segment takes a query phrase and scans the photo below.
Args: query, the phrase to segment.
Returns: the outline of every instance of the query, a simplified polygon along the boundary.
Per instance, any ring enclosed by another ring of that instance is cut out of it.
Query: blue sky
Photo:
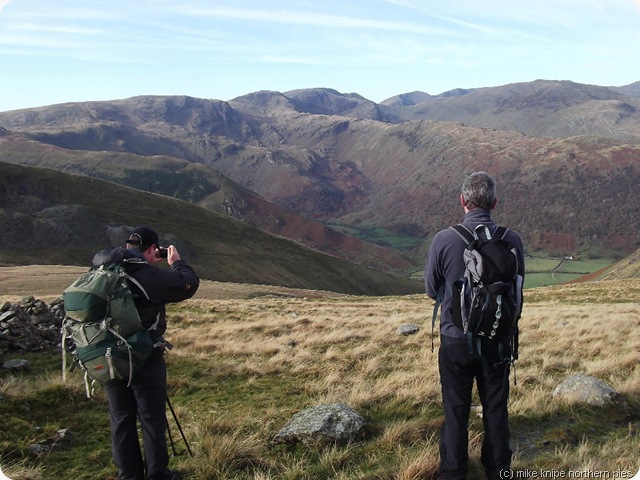
[[[435,95],[454,88],[488,87],[543,78],[617,87],[640,80],[640,0],[268,0],[0,0],[0,111],[77,101],[110,100],[140,95],[183,95],[224,100],[261,90],[285,91],[302,88],[327,87],[346,93],[355,92],[377,103],[394,95],[419,90]]]

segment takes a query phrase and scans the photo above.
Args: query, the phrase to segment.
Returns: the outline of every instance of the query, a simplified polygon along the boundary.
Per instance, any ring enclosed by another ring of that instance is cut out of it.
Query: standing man
[[[483,410],[484,435],[481,453],[482,463],[489,480],[502,478],[500,472],[510,469],[512,452],[509,445],[510,437],[507,405],[509,390],[509,362],[492,362],[480,356],[470,356],[465,333],[454,323],[452,314],[454,283],[464,277],[465,265],[462,257],[467,244],[453,229],[445,229],[435,235],[427,257],[424,280],[427,295],[435,300],[440,289],[444,288],[440,326],[439,372],[444,406],[445,423],[440,435],[440,473],[443,480],[464,480],[468,467],[468,426],[471,404],[473,383],[475,379]],[[468,176],[463,182],[460,201],[465,213],[463,225],[473,232],[478,225],[486,225],[492,233],[497,227],[490,214],[497,204],[495,180],[485,172],[477,172]],[[522,240],[517,233],[508,230],[504,239],[510,242],[515,248],[518,261],[518,274],[524,278],[524,256]]]
[[[111,382],[105,385],[110,411],[111,446],[114,462],[118,469],[118,479],[123,480],[173,480],[181,478],[179,474],[168,469],[169,458],[166,437],[167,422],[166,417],[166,364],[164,360],[166,320],[165,304],[182,301],[192,297],[198,289],[199,279],[192,267],[182,260],[175,246],[171,245],[167,249],[160,249],[158,234],[147,226],[139,226],[132,230],[126,242],[126,249],[119,247],[104,250],[96,254],[93,260],[94,267],[114,262],[123,262],[127,273],[144,288],[146,296],[133,282],[129,282],[143,326],[150,331],[154,346],[152,353],[133,378],[129,388],[126,380]],[[144,456],[140,448],[137,430],[137,418],[141,423],[144,449]],[[171,270],[161,269],[152,266],[163,261],[162,251]]]

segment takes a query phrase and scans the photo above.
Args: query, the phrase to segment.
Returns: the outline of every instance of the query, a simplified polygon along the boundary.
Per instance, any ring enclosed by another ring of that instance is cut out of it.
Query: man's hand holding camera
[[[155,255],[156,261],[155,263],[162,261],[160,260],[166,259],[168,264],[171,265],[175,262],[181,259],[180,255],[177,249],[173,244],[168,247],[157,247],[156,252],[156,257]]]

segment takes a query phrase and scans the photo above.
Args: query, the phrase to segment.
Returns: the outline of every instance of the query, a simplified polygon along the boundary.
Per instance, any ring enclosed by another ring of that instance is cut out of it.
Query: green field
[[[327,222],[328,226],[336,230],[374,244],[392,248],[399,250],[409,250],[419,248],[424,242],[424,238],[396,233],[382,227],[372,226],[357,227],[335,223]]]
[[[527,257],[525,261],[526,269],[525,288],[531,288],[554,285],[565,283],[593,273],[613,264],[616,260],[608,258],[577,260],[568,260],[563,262],[561,258],[537,257]]]
[[[613,264],[616,260],[609,258],[563,260],[557,257],[527,256],[525,261],[526,269],[525,288],[531,288],[556,285],[569,282],[598,271]],[[373,226],[357,227],[335,224],[328,224],[333,228],[349,235],[357,237],[369,242],[403,251],[416,251],[423,245],[424,239],[416,237],[395,233],[383,228]],[[423,274],[422,269],[414,272],[407,272],[411,278],[421,279]]]

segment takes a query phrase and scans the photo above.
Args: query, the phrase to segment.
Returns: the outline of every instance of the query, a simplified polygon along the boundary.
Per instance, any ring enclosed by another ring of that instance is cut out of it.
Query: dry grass
[[[196,355],[203,360],[212,356],[222,359],[232,375],[255,376],[304,374],[308,379],[303,388],[313,403],[344,402],[359,410],[377,410],[382,405],[402,405],[412,411],[411,418],[387,421],[381,430],[376,447],[384,451],[396,451],[406,446],[422,445],[420,457],[437,458],[436,421],[420,420],[420,410],[438,404],[440,398],[436,355],[430,352],[429,315],[432,303],[422,296],[388,298],[266,298],[246,300],[197,300],[178,309],[170,332],[178,356]],[[518,386],[512,386],[511,413],[513,418],[542,419],[557,416],[561,407],[551,396],[551,392],[564,379],[574,373],[586,373],[604,380],[637,405],[640,394],[640,304],[628,300],[619,282],[532,291],[535,301],[526,305],[521,326],[521,358],[517,366]],[[634,464],[632,452],[638,443],[637,426],[631,426],[629,438],[607,440],[602,445],[586,439],[576,448],[570,444],[549,442],[558,452],[549,453],[541,441],[535,449],[553,457],[566,469],[588,469],[596,465],[622,468]],[[435,465],[431,459],[426,465],[413,455],[404,456],[395,473],[399,478],[426,478]],[[515,465],[526,467],[532,456],[526,433],[515,435]],[[397,326],[413,322],[424,327],[419,335],[406,337],[396,334]],[[478,463],[481,427],[476,424],[472,429],[472,454]],[[594,451],[599,452],[600,460],[593,460]],[[196,316],[183,314],[195,311],[201,312]]]
[[[195,478],[312,479],[383,478],[403,480],[435,477],[438,460],[438,432],[442,419],[436,353],[431,353],[430,324],[432,302],[422,295],[399,297],[356,297],[268,287],[205,283],[195,299],[170,307],[168,338],[175,346],[169,357],[169,384],[186,434],[196,452],[196,459],[181,457],[177,463]],[[515,468],[570,470],[637,470],[640,447],[640,327],[639,280],[631,280],[627,287],[622,282],[602,282],[531,290],[526,292],[526,301],[521,327],[521,346],[516,385],[512,385],[510,401]],[[370,424],[365,441],[346,446],[291,450],[274,448],[270,440],[292,414],[310,405],[341,401],[362,412]],[[561,381],[575,373],[588,373],[612,385],[627,403],[624,411],[592,409],[558,404],[550,394]],[[471,478],[483,478],[479,461],[482,432],[481,420],[475,415],[470,424]],[[417,335],[401,336],[396,331],[400,324],[417,324],[423,328]],[[23,296],[25,292],[10,292],[4,297]]]

